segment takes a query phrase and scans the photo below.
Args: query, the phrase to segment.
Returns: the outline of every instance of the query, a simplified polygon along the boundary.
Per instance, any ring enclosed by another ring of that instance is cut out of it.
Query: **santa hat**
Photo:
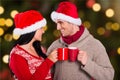
[[[77,8],[73,3],[65,1],[66,2],[61,2],[58,6],[57,10],[52,12],[51,14],[51,18],[55,23],[57,19],[58,19],[70,22],[71,23],[75,24],[79,26],[81,25],[81,20],[78,16]]]
[[[23,12],[16,14],[14,19],[15,25],[16,26],[13,32],[13,34],[21,35],[35,31],[40,28],[46,25],[46,23],[47,23],[45,18],[43,18],[43,17],[40,13],[40,12],[33,10],[28,10],[30,11]]]

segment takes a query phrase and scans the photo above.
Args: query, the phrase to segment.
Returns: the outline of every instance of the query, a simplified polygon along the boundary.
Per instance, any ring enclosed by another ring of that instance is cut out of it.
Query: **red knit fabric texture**
[[[74,35],[65,37],[62,36],[63,41],[68,44],[72,44],[70,43],[74,42],[79,39],[82,34],[83,34],[84,30],[84,26],[82,24],[80,27],[80,30],[75,33]]]

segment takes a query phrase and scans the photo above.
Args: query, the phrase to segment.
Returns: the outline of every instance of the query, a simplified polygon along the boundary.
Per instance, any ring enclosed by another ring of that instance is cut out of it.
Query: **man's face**
[[[57,31],[58,29],[61,33],[63,37],[64,36],[65,38],[65,36],[69,36],[73,35],[73,25],[70,23],[66,21],[58,20],[57,21]]]

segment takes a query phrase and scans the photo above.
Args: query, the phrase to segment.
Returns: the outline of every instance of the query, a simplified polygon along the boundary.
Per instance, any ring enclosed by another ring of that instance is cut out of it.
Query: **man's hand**
[[[83,64],[81,65],[86,65],[86,64],[88,57],[86,52],[84,51],[79,51],[79,53],[77,57],[77,60],[81,62]]]

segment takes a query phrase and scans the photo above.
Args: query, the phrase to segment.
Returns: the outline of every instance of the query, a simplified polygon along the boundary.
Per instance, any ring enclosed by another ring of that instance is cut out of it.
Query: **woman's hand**
[[[48,57],[51,61],[56,62],[58,61],[57,54],[57,50],[53,50],[48,56]]]

